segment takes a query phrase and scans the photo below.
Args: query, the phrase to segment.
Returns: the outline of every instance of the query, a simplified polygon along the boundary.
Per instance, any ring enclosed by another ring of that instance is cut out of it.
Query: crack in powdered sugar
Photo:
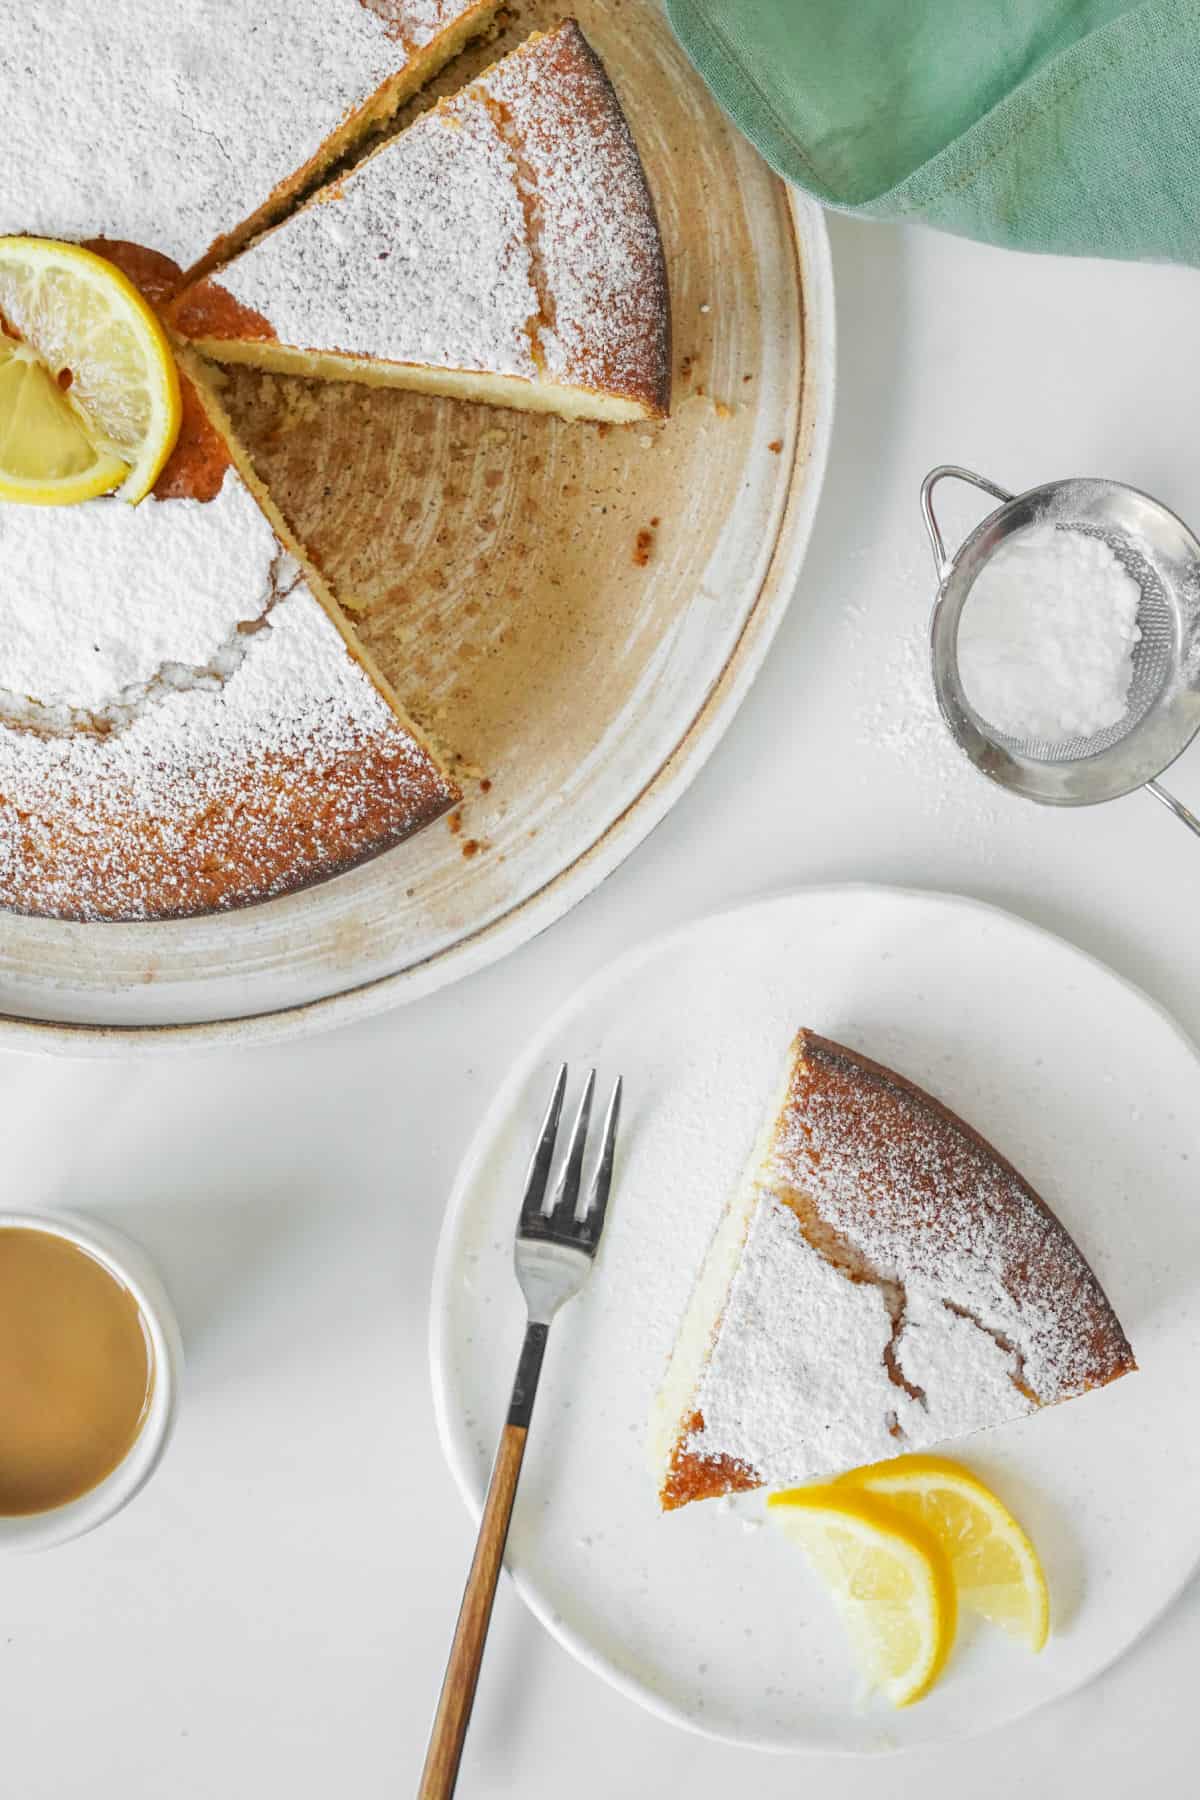
[[[552,282],[543,252],[543,205],[538,192],[536,176],[524,153],[521,137],[515,126],[511,108],[482,94],[482,101],[511,157],[515,187],[524,218],[530,281],[537,299],[537,309],[525,323],[535,366],[540,373],[546,366],[545,335],[555,330],[557,306]]]
[[[702,1421],[684,1437],[683,1450],[698,1458],[742,1465],[769,1486],[828,1474],[1003,1422],[1075,1394],[1132,1366],[1122,1333],[1078,1248],[1020,1178],[968,1132],[885,1076],[838,1074],[837,1053],[808,1052],[819,1059],[815,1076],[800,1061],[757,1182],[746,1238],[689,1412]]]
[[[148,500],[136,509],[106,500],[63,509],[0,508],[0,679],[21,718],[0,719],[0,904],[70,916],[142,917],[173,909],[196,910],[284,890],[388,844],[442,811],[453,795],[434,764],[361,669],[239,478],[231,469],[214,501]]]
[[[269,590],[262,612],[251,619],[239,622],[209,660],[200,666],[165,660],[147,681],[133,684],[118,692],[111,703],[96,709],[47,704],[22,694],[0,689],[0,720],[14,730],[25,730],[40,736],[65,736],[78,731],[101,737],[129,728],[149,707],[173,694],[190,691],[218,692],[235,675],[248,653],[250,637],[264,629],[275,606],[288,597],[302,581],[301,571],[292,558],[282,551],[269,570]]]
[[[796,1217],[804,1237],[814,1250],[849,1280],[874,1286],[882,1297],[891,1325],[890,1335],[881,1357],[888,1379],[913,1399],[924,1405],[926,1401],[924,1390],[906,1378],[899,1360],[899,1346],[907,1319],[907,1295],[903,1281],[880,1272],[858,1246],[821,1216],[809,1195],[799,1190],[792,1190],[779,1195]],[[892,1434],[899,1435],[902,1431],[897,1420]]]
[[[950,1313],[966,1320],[976,1328],[989,1336],[1011,1361],[1009,1377],[1017,1391],[1030,1400],[1036,1402],[1037,1398],[1029,1386],[1026,1377],[1024,1352],[1004,1332],[992,1326],[968,1308],[945,1297],[942,1303]]]

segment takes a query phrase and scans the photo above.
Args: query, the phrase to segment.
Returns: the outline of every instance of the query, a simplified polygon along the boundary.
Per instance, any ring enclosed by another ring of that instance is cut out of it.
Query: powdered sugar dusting
[[[531,183],[535,250],[548,298],[540,334],[548,374],[597,387],[656,391],[667,362],[667,289],[659,231],[640,159],[604,69],[572,21],[525,51],[498,64],[484,83],[491,100],[504,111],[508,133],[519,143],[522,164]]]
[[[110,498],[69,508],[0,507],[0,566],[4,600],[4,630],[0,638],[0,690],[49,706],[96,711],[128,702],[129,690],[149,682],[164,665],[201,666],[213,659],[241,625],[259,617],[265,608],[279,547],[268,523],[242,482],[228,475],[217,499],[205,505],[188,501],[150,503],[134,508]],[[164,575],[167,570],[185,603],[164,602]]]
[[[806,1241],[793,1211],[766,1192],[754,1214],[725,1314],[696,1403],[705,1429],[688,1437],[686,1448],[701,1457],[724,1456],[743,1464],[768,1485],[779,1486],[888,1457],[903,1449],[916,1449],[1032,1410],[1009,1380],[1011,1360],[990,1338],[944,1311],[936,1296],[909,1288],[910,1320],[905,1332],[920,1344],[910,1367],[907,1347],[902,1363],[911,1385],[925,1390],[925,1406],[889,1379],[884,1357],[892,1337],[892,1321],[879,1287],[848,1279]]]
[[[50,6],[0,0],[0,84],[5,96],[5,173],[0,230],[69,239],[101,236],[134,241],[168,255],[187,269],[221,236],[233,231],[408,59],[474,6],[475,0],[258,0],[249,5],[207,0],[172,6],[157,0],[54,0]]]
[[[514,161],[486,107],[462,105],[430,113],[340,185],[333,197],[307,208],[258,242],[220,273],[220,284],[242,304],[268,319],[282,343],[393,360],[491,371],[532,380],[537,374],[527,323],[539,310]]]
[[[480,81],[426,115],[337,185],[228,265],[219,280],[239,303],[268,319],[282,343],[302,347],[534,379],[541,370],[556,381],[626,392],[655,407],[666,403],[667,297],[658,229],[637,153],[605,73],[573,21],[506,57]]]
[[[1080,1251],[1025,1183],[978,1139],[908,1084],[804,1033],[791,1082],[757,1185],[746,1240],[691,1408],[704,1420],[683,1446],[700,1459],[730,1459],[770,1485],[800,1480],[942,1441],[1077,1394],[1132,1367],[1124,1336]]]
[[[406,834],[445,807],[453,792],[360,668],[232,470],[216,501],[152,500],[133,510],[105,500],[72,509],[0,510],[0,603],[16,625],[5,653],[0,758],[0,904],[74,916],[140,917],[231,904],[285,890]],[[40,616],[52,655],[44,667],[31,643]],[[88,628],[68,615],[81,606]],[[187,602],[196,580],[194,616]]]

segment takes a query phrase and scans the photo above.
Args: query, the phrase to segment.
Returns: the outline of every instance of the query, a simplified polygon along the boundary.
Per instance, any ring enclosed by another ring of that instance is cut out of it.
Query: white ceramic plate
[[[529,1607],[570,1651],[626,1693],[672,1721],[724,1738],[777,1750],[876,1751],[966,1736],[1015,1718],[1087,1681],[1131,1644],[1180,1589],[1200,1558],[1200,1239],[1198,1059],[1175,1025],[1137,990],[1068,944],[994,908],[937,894],[858,887],[802,891],[703,921],[626,956],[588,985],[550,1025],[495,1100],[464,1163],[444,1230],[432,1294],[432,1372],[443,1445],[467,1504],[478,1511],[520,1337],[522,1311],[511,1269],[511,1237],[529,1143],[558,1060],[626,1077],[628,1099],[606,1241],[589,1286],[555,1325],[510,1541],[509,1566]],[[792,1032],[804,1023],[888,1062],[945,1100],[1013,1157],[1078,1238],[1123,1318],[1141,1370],[1104,1391],[969,1441],[959,1452],[1011,1502],[1041,1548],[1051,1586],[1055,1634],[1037,1659],[990,1631],[964,1632],[947,1675],[928,1699],[901,1714],[862,1698],[838,1625],[798,1554],[761,1517],[761,1495],[660,1516],[644,1449],[650,1404],[704,1246],[749,1150]]]
[[[821,485],[833,410],[833,304],[828,245],[819,208],[784,187],[720,112],[678,46],[655,0],[581,0],[575,10],[609,67],[647,165],[667,249],[675,349],[673,415],[666,424],[612,431],[338,383],[298,391],[283,378],[236,380],[227,399],[262,474],[303,540],[314,546],[379,663],[414,712],[465,758],[467,798],[458,832],[442,821],[374,861],[308,891],[230,914],[170,923],[79,925],[0,914],[0,1046],[99,1054],[298,1035],[417,997],[492,962],[563,915],[639,844],[695,777],[744,698],[797,584]],[[509,34],[516,39],[560,11],[553,0],[527,0]],[[472,52],[486,62],[508,43]]]

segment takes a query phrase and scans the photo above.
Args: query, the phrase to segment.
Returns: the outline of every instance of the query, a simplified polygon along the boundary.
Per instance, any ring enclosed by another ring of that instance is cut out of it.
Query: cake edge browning
[[[639,367],[631,383],[626,384],[630,398],[641,401],[650,417],[661,419],[669,417],[672,383],[672,319],[669,282],[659,219],[643,161],[631,127],[607,67],[576,19],[568,17],[551,33],[537,34],[526,43],[531,46],[539,36],[552,36],[563,55],[575,59],[579,73],[593,92],[605,139],[623,146],[626,163],[625,174],[636,190],[637,211],[645,225],[654,250],[641,274],[646,309],[653,331],[643,334],[639,347]]]
[[[890,1067],[806,1028],[800,1029],[789,1048],[783,1101],[769,1112],[769,1126],[750,1165],[749,1185],[756,1194],[788,1116],[801,1102],[806,1079],[836,1076],[871,1086],[926,1115],[938,1130],[965,1142],[1020,1192],[1073,1263],[1091,1312],[1090,1360],[1082,1380],[1045,1399],[1030,1391],[1033,1411],[1103,1387],[1138,1368],[1132,1348],[1116,1313],[1091,1265],[1060,1219],[1013,1164],[979,1132],[944,1103]],[[704,1415],[696,1403],[724,1317],[723,1310],[713,1323],[687,1407],[670,1447],[659,1492],[661,1510],[672,1511],[692,1501],[748,1491],[767,1485],[760,1471],[738,1458],[724,1453],[704,1455],[687,1447],[704,1429]],[[740,1236],[743,1244],[753,1211],[747,1211]]]
[[[26,866],[15,885],[0,881],[0,911],[14,916],[89,925],[153,925],[231,913],[296,895],[375,860],[444,815],[457,801],[437,790],[418,813],[412,805],[410,772],[401,775],[395,758],[381,745],[340,758],[342,773],[352,770],[358,787],[382,796],[381,813],[393,792],[407,807],[404,825],[378,829],[364,848],[360,838],[335,849],[339,825],[335,808],[319,803],[315,786],[306,821],[310,834],[320,829],[329,848],[300,867],[294,859],[284,866],[276,856],[264,863],[247,851],[243,819],[232,809],[222,847],[225,858],[218,874],[204,867],[188,870],[176,842],[147,848],[142,865],[128,872],[141,886],[134,899],[133,883],[106,882],[105,892],[79,890],[72,904],[58,899],[58,882],[40,887]],[[287,758],[264,758],[255,769],[261,799],[290,792],[294,819],[297,813],[293,791],[298,766]],[[169,896],[154,904],[143,900],[149,866],[179,877]],[[209,825],[209,843],[217,843],[218,833]]]
[[[1114,1308],[1083,1251],[1056,1213],[1008,1158],[981,1133],[940,1100],[889,1067],[805,1028],[798,1034],[792,1081],[804,1068],[817,1065],[868,1080],[930,1115],[942,1128],[962,1138],[1014,1184],[1077,1265],[1077,1271],[1093,1313],[1093,1363],[1081,1385],[1060,1397],[1067,1398],[1103,1385],[1137,1368],[1130,1344]],[[1036,1396],[1039,1405],[1056,1403]]]

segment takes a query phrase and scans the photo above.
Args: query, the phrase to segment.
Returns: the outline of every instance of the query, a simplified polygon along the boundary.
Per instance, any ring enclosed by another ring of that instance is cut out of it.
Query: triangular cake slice
[[[62,508],[0,507],[0,907],[60,918],[125,920],[177,918],[279,896],[351,866],[405,838],[462,798],[453,777],[349,632],[335,601],[267,498],[213,397],[184,378],[184,429],[152,496],[134,508],[110,497]]]
[[[982,1137],[932,1097],[890,1070],[807,1030],[794,1040],[783,1087],[744,1183],[718,1227],[686,1314],[659,1398],[657,1443],[662,1507],[762,1486],[783,1487],[956,1438],[1102,1386],[1136,1367],[1122,1327],[1080,1249],[1028,1183]]]
[[[573,19],[535,36],[469,86],[438,105],[222,268],[216,276],[182,293],[168,315],[175,328],[218,361],[248,363],[276,371],[391,385],[573,417],[620,421],[665,415],[670,393],[669,307],[664,260],[655,212],[636,147],[604,68]]]
[[[130,244],[157,251],[194,277],[283,215],[345,156],[357,148],[493,19],[501,0],[193,0],[177,5],[158,0],[52,0],[51,4],[6,5],[0,13],[0,88],[6,101],[4,195],[0,202],[0,232]]]

